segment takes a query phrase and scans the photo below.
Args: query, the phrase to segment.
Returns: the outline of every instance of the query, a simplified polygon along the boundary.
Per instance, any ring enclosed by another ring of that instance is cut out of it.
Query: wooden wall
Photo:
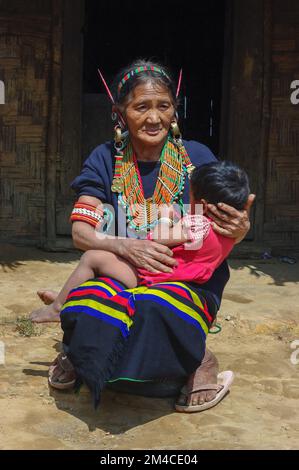
[[[0,0],[0,79],[6,84],[6,104],[0,106],[0,239],[46,245],[53,248],[59,238],[69,234],[68,219],[73,200],[69,184],[80,171],[81,161],[80,135],[81,117],[82,42],[81,29],[83,21],[83,0]],[[238,162],[248,171],[257,200],[252,215],[253,227],[247,239],[256,243],[294,247],[298,245],[299,235],[299,106],[290,103],[290,83],[299,78],[299,0],[227,0],[226,49],[225,47],[221,148],[222,157]]]
[[[263,3],[259,0],[228,0],[225,40],[225,48],[222,101],[221,136],[221,149],[220,154],[222,158],[235,162],[247,171],[250,181],[251,191],[259,195],[260,173],[259,167],[261,147],[261,110],[263,86],[263,32],[264,12]],[[251,211],[252,228],[247,236],[248,241],[256,238],[254,229],[256,221],[256,204]]]
[[[252,228],[246,239],[265,246],[280,247],[282,251],[298,249],[299,235],[299,105],[293,105],[290,100],[291,91],[290,86],[293,80],[299,79],[299,0],[229,0],[226,31],[226,50],[224,74],[221,147],[223,157],[236,162],[248,171],[252,190],[257,196],[251,215]]]
[[[299,242],[299,105],[292,104],[290,100],[291,91],[290,87],[291,81],[299,79],[299,0],[273,0],[272,4],[271,69],[271,118],[269,136],[265,183],[264,239],[269,240],[274,244],[282,244],[292,246],[298,246]]]

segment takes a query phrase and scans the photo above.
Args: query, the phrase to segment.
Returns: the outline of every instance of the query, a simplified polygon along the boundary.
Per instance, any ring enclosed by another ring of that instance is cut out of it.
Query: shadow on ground
[[[171,392],[173,396],[161,398],[140,395],[140,389],[135,395],[134,388],[139,385],[144,386],[144,384],[131,384],[126,381],[126,386],[119,382],[115,385],[110,385],[103,392],[101,398],[101,402],[97,409],[94,408],[92,397],[87,387],[83,385],[78,392],[56,390],[48,385],[48,395],[53,398],[57,409],[69,414],[87,425],[90,432],[99,429],[108,434],[116,435],[124,433],[127,431],[173,413],[175,400],[182,385],[172,386]],[[32,368],[26,368],[21,371],[25,374],[30,381],[30,377],[41,377],[43,380],[48,378],[48,369],[52,362],[44,361],[31,361]],[[52,347],[56,353],[61,351],[61,342],[55,339]],[[121,388],[129,389],[129,393],[124,392]],[[162,389],[165,394],[165,385]]]
[[[229,259],[229,265],[231,269],[238,270],[243,270],[247,268],[249,271],[250,275],[256,278],[259,278],[265,275],[271,277],[273,281],[272,285],[280,286],[284,286],[287,282],[299,282],[299,262],[292,264],[285,263],[279,260],[279,258],[273,258],[269,260],[255,260],[239,259],[237,260],[233,259]],[[279,269],[273,269],[273,265],[279,266]]]
[[[33,247],[24,247],[1,243],[0,265],[5,273],[10,270],[17,270],[19,267],[24,266],[25,262],[30,261],[41,261],[53,263],[70,263],[79,260],[80,256],[80,252],[76,250],[65,252],[49,252]]]

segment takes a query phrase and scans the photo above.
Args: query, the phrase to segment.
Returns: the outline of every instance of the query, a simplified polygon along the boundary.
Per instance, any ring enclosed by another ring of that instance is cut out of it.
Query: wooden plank
[[[56,216],[55,212],[56,202],[56,166],[57,156],[60,151],[60,130],[61,78],[61,55],[62,33],[62,0],[52,0],[52,22],[51,45],[51,64],[50,87],[49,114],[47,138],[46,179],[46,241],[45,248],[50,249],[55,246],[56,232]]]
[[[231,41],[232,49],[232,54],[229,92],[229,106],[228,123],[222,136],[222,147],[224,151],[223,157],[237,163],[248,172],[251,184],[251,191],[257,193],[257,200],[251,214],[252,227],[246,239],[262,236],[254,230],[255,212],[263,197],[261,190],[263,175],[261,168],[264,162],[260,160],[261,152],[261,132],[262,110],[263,82],[264,14],[263,3],[258,0],[232,0],[233,14],[233,28]],[[259,218],[258,224],[262,223]]]
[[[257,165],[259,176],[257,183],[257,190],[255,220],[255,239],[259,241],[263,240],[264,232],[265,210],[266,173],[267,163],[267,158],[269,142],[271,115],[271,38],[273,25],[272,24],[272,4],[271,0],[265,0],[264,5],[263,43],[263,60],[264,64],[263,77],[262,113],[261,126],[261,130],[260,153]]]
[[[265,232],[270,232],[270,233],[274,232],[278,232],[282,233],[287,232],[299,232],[299,221],[297,222],[290,222],[289,221],[285,222],[279,223],[267,222],[264,224],[264,228]]]
[[[232,64],[233,46],[233,0],[227,0],[226,4],[225,17],[224,40],[224,54],[223,59],[222,82],[222,92],[221,113],[220,136],[220,150],[219,154],[221,158],[225,158],[228,154],[228,148],[227,150],[228,141],[227,137],[229,130],[229,115],[230,99],[231,77]]]
[[[271,102],[272,114],[269,137],[265,202],[265,237],[273,236],[277,239],[283,240],[292,247],[298,242],[299,210],[299,163],[298,159],[299,149],[299,122],[298,107],[291,104],[290,99],[290,83],[299,73],[299,12],[298,3],[294,0],[288,0],[281,2],[273,0],[273,20],[272,75],[272,95]]]
[[[32,0],[28,1],[20,0],[0,0],[0,11],[9,15],[15,15],[17,14],[25,16],[26,15],[31,15],[40,16],[51,13],[51,0]]]
[[[81,107],[83,66],[82,47],[82,29],[84,21],[84,0],[72,0],[72,2],[64,1],[64,29],[63,34],[62,91],[62,113],[61,120],[63,132],[63,136],[61,152],[62,157],[59,162],[59,172],[56,185],[59,189],[56,194],[56,233],[62,235],[71,235],[71,226],[68,221],[70,212],[74,201],[74,194],[70,187],[71,181],[80,173],[82,160],[81,153],[81,116],[82,112]]]

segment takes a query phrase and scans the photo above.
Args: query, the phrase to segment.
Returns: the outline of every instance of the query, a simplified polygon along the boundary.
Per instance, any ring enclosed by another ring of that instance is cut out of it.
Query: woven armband
[[[78,221],[82,221],[87,223],[93,226],[94,227],[96,227],[99,222],[103,220],[103,216],[96,212],[96,206],[93,206],[85,203],[81,203],[77,202],[74,206],[70,219],[71,222]]]

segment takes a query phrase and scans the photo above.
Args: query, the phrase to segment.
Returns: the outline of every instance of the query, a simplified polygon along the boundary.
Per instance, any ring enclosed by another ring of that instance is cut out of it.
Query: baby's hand
[[[188,231],[185,226],[181,218],[180,220],[175,223],[172,229],[172,235],[173,239],[184,241],[188,241],[189,240],[189,236]]]
[[[159,206],[158,211],[158,219],[164,218],[169,219],[172,221],[173,221],[174,213],[173,206],[171,205],[163,204]]]

